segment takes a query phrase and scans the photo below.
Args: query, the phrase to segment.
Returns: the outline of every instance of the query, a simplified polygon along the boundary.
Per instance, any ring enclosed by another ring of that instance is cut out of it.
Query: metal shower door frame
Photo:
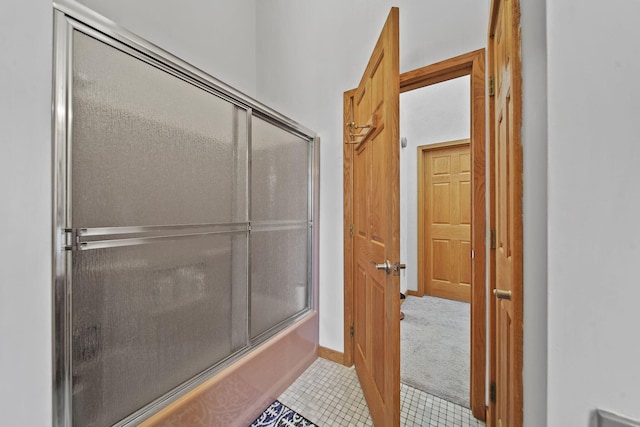
[[[53,330],[53,426],[68,427],[72,426],[72,309],[71,305],[72,285],[72,253],[78,249],[78,232],[71,229],[72,179],[71,175],[72,83],[72,65],[73,31],[79,31],[106,43],[229,102],[246,112],[248,145],[247,174],[247,209],[250,213],[251,193],[250,171],[251,141],[251,117],[258,117],[308,142],[308,213],[307,308],[291,318],[253,339],[250,338],[250,319],[247,323],[247,346],[223,361],[199,374],[117,423],[118,426],[134,425],[156,412],[168,402],[182,395],[229,365],[282,328],[294,323],[310,311],[317,310],[319,182],[319,139],[314,132],[225,84],[158,47],[117,26],[112,22],[72,0],[54,2],[54,48],[52,114],[53,164],[53,246],[52,250],[53,266],[52,276]],[[248,274],[247,304],[249,304],[251,288],[250,274]],[[139,231],[152,231],[147,227],[138,227]],[[101,233],[97,228],[86,233]],[[250,222],[245,232],[250,233]],[[247,252],[251,251],[249,238]],[[250,305],[246,313],[250,316]],[[209,232],[216,232],[214,226]]]

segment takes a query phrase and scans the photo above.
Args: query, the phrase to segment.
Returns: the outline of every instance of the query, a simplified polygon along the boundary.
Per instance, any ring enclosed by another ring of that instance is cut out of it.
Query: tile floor
[[[321,427],[356,427],[373,426],[370,416],[354,367],[348,368],[322,358],[318,358],[279,398],[281,402]],[[454,404],[414,388],[401,384],[401,426],[411,427],[415,426],[436,427],[484,427],[484,423],[473,418],[469,409]]]

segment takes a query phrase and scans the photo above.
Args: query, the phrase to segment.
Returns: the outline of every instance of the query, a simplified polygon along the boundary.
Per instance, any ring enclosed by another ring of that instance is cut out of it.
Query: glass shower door
[[[72,257],[72,357],[74,426],[111,425],[248,345],[247,326],[247,274],[248,228],[247,197],[247,111],[132,55],[77,31],[73,35],[72,76],[72,112],[70,193],[71,197],[70,221],[78,246]]]
[[[83,16],[79,11],[55,11],[54,100],[54,323],[54,426],[133,426],[231,365],[259,344],[312,311],[313,231],[313,177],[317,177],[313,133],[154,46],[93,16]]]

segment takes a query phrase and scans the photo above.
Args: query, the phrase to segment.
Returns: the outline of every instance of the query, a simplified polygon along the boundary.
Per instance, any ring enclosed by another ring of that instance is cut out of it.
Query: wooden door
[[[517,0],[494,0],[489,34],[490,68],[493,79],[493,96],[490,103],[492,110],[492,174],[494,185],[492,189],[492,215],[495,239],[492,244],[495,274],[494,287],[495,303],[492,317],[495,323],[492,345],[495,356],[493,393],[495,400],[492,412],[495,425],[502,427],[518,427],[522,425],[522,150],[520,138],[521,120],[521,91],[519,45],[519,6]]]
[[[423,247],[421,252],[425,258],[421,260],[425,269],[425,289],[427,295],[467,302],[471,301],[471,160],[469,141],[462,144],[451,145],[439,148],[420,147],[422,154],[422,176],[418,179],[425,179],[419,196],[425,199],[419,205],[424,211],[424,224],[419,231],[424,231],[423,239],[419,239]]]
[[[376,426],[398,426],[400,421],[400,372],[399,367],[400,347],[399,324],[399,276],[394,264],[399,263],[399,41],[399,13],[397,8],[392,8],[358,87],[352,95],[352,119],[346,125],[349,137],[347,143],[352,147],[353,189],[353,218],[354,336],[354,362],[373,421]]]

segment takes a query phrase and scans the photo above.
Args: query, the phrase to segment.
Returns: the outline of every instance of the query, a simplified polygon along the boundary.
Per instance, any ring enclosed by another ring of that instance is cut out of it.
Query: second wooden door
[[[469,141],[465,140],[433,148],[420,146],[421,166],[419,179],[423,180],[419,197],[424,198],[419,204],[423,214],[420,240],[423,272],[424,290],[427,295],[467,302],[471,300],[471,159]]]

